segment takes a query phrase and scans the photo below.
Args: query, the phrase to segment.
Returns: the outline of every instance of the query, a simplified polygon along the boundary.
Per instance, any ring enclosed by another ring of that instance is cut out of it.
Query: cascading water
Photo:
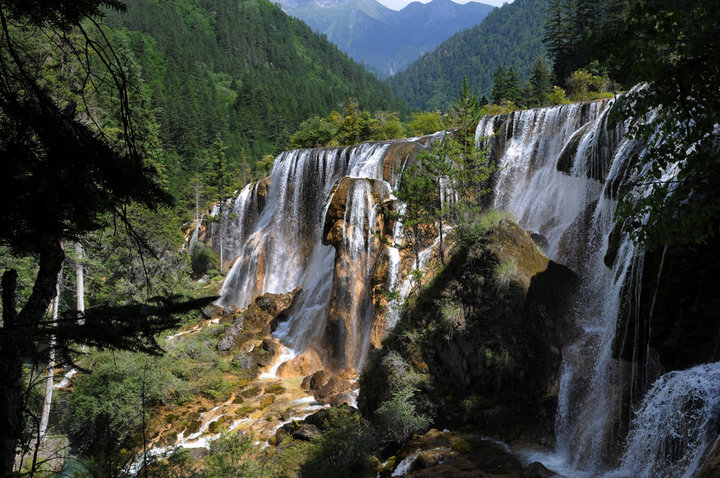
[[[325,220],[334,191],[343,177],[360,178],[365,181],[353,181],[347,192],[348,207],[345,212],[342,249],[347,253],[359,277],[370,277],[370,266],[368,248],[375,230],[375,204],[369,197],[379,188],[391,194],[391,184],[397,186],[399,171],[387,167],[384,160],[392,142],[368,143],[352,147],[297,150],[281,154],[275,161],[263,207],[257,207],[257,195],[250,186],[244,189],[235,201],[235,222],[229,228],[238,248],[231,253],[237,257],[222,287],[220,305],[244,307],[262,293],[284,293],[301,286],[302,292],[295,301],[288,320],[280,324],[274,335],[291,348],[300,351],[310,346],[325,347],[328,316],[334,293],[336,250],[330,245],[323,244]],[[372,306],[369,302],[367,287],[349,290],[351,306],[349,310],[358,317],[343,317],[345,323],[361,324],[362,330],[367,329],[372,317]],[[368,333],[346,329],[338,332],[351,350],[339,352],[346,357],[347,366],[360,367],[365,357]],[[247,210],[258,211],[257,218],[249,221],[245,219]],[[375,186],[371,195],[369,180]],[[413,141],[407,140],[416,147],[423,147]]]
[[[645,382],[658,376],[651,359],[642,364],[621,362],[612,357],[619,314],[627,313],[628,295],[638,290],[643,270],[643,252],[624,235],[610,244],[610,237],[616,227],[614,220],[618,184],[628,180],[631,158],[642,154],[643,144],[625,137],[629,124],[611,122],[612,100],[515,112],[507,117],[484,117],[477,127],[477,141],[491,142],[491,155],[499,169],[494,188],[494,207],[512,212],[523,227],[546,236],[550,258],[573,269],[581,276],[583,283],[573,315],[577,326],[576,339],[564,348],[556,422],[556,451],[541,458],[550,466],[574,476],[607,472],[614,476],[657,476],[664,466],[674,466],[672,476],[690,476],[705,448],[687,437],[696,432],[703,438],[711,415],[718,413],[715,367],[688,371],[689,376],[710,375],[698,382],[706,400],[697,406],[702,410],[670,426],[666,436],[657,428],[648,432],[648,426],[654,419],[666,425],[673,421],[668,417],[686,415],[689,398],[679,384],[692,379],[682,374],[662,377],[647,395],[632,425],[620,472],[613,471],[622,452],[623,434],[630,416],[629,407],[639,404],[639,397],[630,395],[637,389],[642,393],[650,386]],[[676,448],[640,443],[658,440],[680,444]],[[676,431],[683,426],[697,426],[695,431]]]

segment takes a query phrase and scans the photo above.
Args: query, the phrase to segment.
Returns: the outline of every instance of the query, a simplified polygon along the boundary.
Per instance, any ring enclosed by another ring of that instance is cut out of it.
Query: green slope
[[[514,67],[522,79],[527,77],[536,57],[545,54],[545,48],[542,43],[548,0],[515,0],[514,2],[493,10],[479,25],[459,33],[448,39],[432,52],[423,56],[404,71],[389,79],[388,83],[396,94],[407,101],[412,109],[446,109],[462,85],[463,77],[467,76],[471,89],[479,95],[491,95],[493,75],[498,66]]]
[[[156,108],[161,137],[166,151],[178,153],[181,170],[188,171],[196,167],[198,154],[220,133],[229,147],[228,156],[232,162],[244,147],[252,162],[267,153],[275,153],[286,146],[289,136],[305,118],[315,114],[326,114],[350,97],[358,99],[362,107],[372,110],[401,108],[402,102],[393,97],[388,87],[299,20],[289,17],[278,7],[265,0],[127,0],[128,10],[123,14],[108,12],[106,19],[126,40],[142,69],[142,76],[149,87],[152,106]]]

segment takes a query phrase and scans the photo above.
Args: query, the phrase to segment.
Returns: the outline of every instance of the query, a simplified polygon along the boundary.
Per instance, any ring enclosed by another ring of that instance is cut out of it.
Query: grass
[[[508,288],[511,281],[517,272],[517,263],[514,259],[510,259],[497,265],[494,271],[493,277],[498,288],[504,290]]]

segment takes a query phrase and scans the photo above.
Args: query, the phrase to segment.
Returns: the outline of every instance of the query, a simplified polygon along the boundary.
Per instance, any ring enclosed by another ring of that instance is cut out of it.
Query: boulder
[[[312,438],[320,433],[320,429],[316,426],[312,424],[306,423],[302,423],[297,429],[292,432],[292,437],[298,440],[310,441]]]
[[[236,319],[232,325],[226,332],[218,341],[217,349],[220,351],[229,351],[233,349],[236,343],[236,339],[242,330],[244,325],[244,320],[242,316],[241,316]]]
[[[328,382],[313,394],[316,401],[321,404],[331,404],[338,401],[338,397],[337,396],[352,389],[352,385],[349,381],[340,379],[334,375]]]
[[[307,351],[299,355],[293,359],[282,363],[277,370],[276,375],[281,378],[289,378],[306,376],[322,369],[322,361],[317,353],[313,349],[308,349]]]
[[[302,383],[302,387],[304,390],[313,391],[319,390],[321,388],[326,385],[333,375],[332,372],[325,369],[322,369],[310,375],[306,376]]]

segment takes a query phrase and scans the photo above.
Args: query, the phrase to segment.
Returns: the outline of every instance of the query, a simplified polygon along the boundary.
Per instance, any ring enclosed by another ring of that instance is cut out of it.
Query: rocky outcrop
[[[280,364],[275,374],[280,378],[285,378],[304,377],[317,371],[323,368],[323,364],[321,358],[314,350],[308,349],[307,351],[299,355],[293,359]]]
[[[403,317],[381,352],[363,375],[358,403],[365,416],[371,416],[381,403],[391,398],[391,382],[399,377],[417,376],[414,402],[418,411],[435,416],[436,425],[446,427],[473,424],[479,431],[508,439],[525,439],[552,446],[554,438],[554,419],[557,402],[560,350],[572,328],[565,312],[571,307],[578,279],[572,271],[547,259],[526,232],[514,223],[504,220],[497,228],[472,247],[457,251],[430,285],[420,294],[412,309]]]
[[[259,297],[248,308],[238,311],[236,307],[217,308],[214,315],[222,322],[232,320],[232,324],[218,340],[217,349],[222,352],[234,351],[242,348],[245,355],[238,356],[237,360],[249,364],[248,368],[255,364],[259,363],[257,357],[252,357],[252,352],[263,340],[257,341],[258,336],[264,337],[268,340],[271,333],[281,321],[286,320],[293,303],[301,291],[297,289],[285,294],[265,294]],[[279,353],[280,347],[263,345],[262,349],[274,356]],[[265,358],[260,362],[266,362]],[[261,354],[265,357],[268,354]],[[259,354],[261,349],[257,349]]]
[[[408,443],[393,457],[388,462],[385,469],[381,470],[380,477],[399,476],[428,478],[442,476],[452,477],[519,478],[549,478],[558,476],[537,462],[525,467],[516,456],[512,454],[509,447],[503,443],[473,434],[431,430],[424,435],[416,438]]]

